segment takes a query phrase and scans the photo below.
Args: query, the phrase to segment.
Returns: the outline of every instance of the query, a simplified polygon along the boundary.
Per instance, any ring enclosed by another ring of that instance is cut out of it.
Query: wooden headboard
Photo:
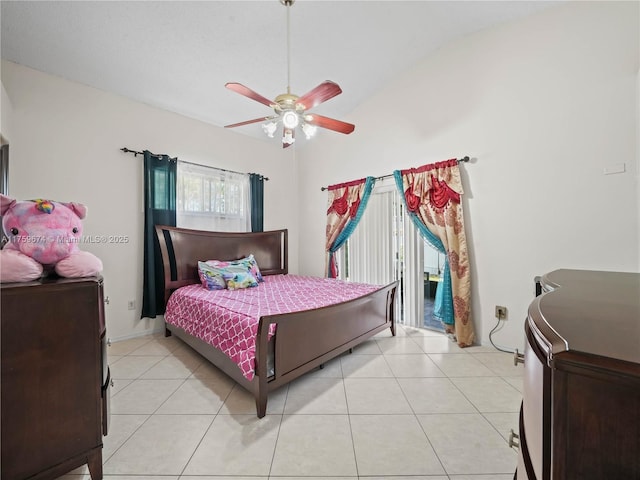
[[[182,286],[200,282],[197,261],[218,260],[235,260],[253,254],[263,275],[288,274],[288,233],[287,229],[262,232],[216,232],[186,229],[161,225],[157,225],[155,229],[160,249],[164,271],[165,304],[172,291]]]

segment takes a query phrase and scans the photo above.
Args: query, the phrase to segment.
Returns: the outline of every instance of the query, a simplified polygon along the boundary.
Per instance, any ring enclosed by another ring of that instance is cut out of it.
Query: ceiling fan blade
[[[355,128],[355,125],[327,117],[315,114],[309,114],[305,116],[305,121],[310,124],[323,128],[329,129],[337,132],[345,134],[349,134],[353,132]]]
[[[254,91],[247,87],[239,83],[228,82],[230,83],[225,84],[225,87],[235,92],[254,100],[267,106],[271,107],[275,102],[272,101]]]
[[[228,125],[225,125],[224,128],[232,128],[246,125],[260,122],[267,121],[273,118],[274,117],[261,117],[255,119],[249,120],[242,122],[237,123]]]
[[[305,94],[297,100],[296,104],[300,104],[303,105],[305,110],[308,110],[336,96],[342,92],[341,88],[334,82],[327,80]]]

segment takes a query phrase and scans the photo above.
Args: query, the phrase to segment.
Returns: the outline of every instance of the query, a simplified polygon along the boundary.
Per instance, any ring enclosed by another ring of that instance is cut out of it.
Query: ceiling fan
[[[287,7],[287,93],[278,95],[274,100],[270,100],[251,89],[239,83],[229,82],[224,86],[233,91],[272,108],[275,114],[224,126],[227,128],[232,128],[265,121],[262,126],[264,131],[272,139],[280,124],[282,124],[282,138],[283,148],[287,148],[295,142],[295,130],[299,126],[308,139],[312,137],[318,127],[324,128],[348,135],[355,130],[355,125],[331,118],[308,112],[314,107],[342,93],[341,89],[337,83],[327,80],[300,97],[291,93],[290,84],[290,32],[289,9],[296,0],[280,0],[280,3]]]

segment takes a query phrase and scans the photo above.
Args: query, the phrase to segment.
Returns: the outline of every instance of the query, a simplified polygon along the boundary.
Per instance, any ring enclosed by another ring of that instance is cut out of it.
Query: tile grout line
[[[278,425],[278,429],[275,440],[268,473],[267,478],[270,478],[272,472],[280,434],[285,415],[285,411],[288,398],[289,394],[289,386],[291,385],[287,384],[287,391],[286,391],[284,403],[282,409],[282,413],[278,415],[280,416],[280,421]],[[268,415],[265,410],[265,417]]]
[[[356,473],[356,478],[360,478],[359,472],[358,461],[356,450],[352,424],[351,419],[351,414],[349,410],[349,403],[346,389],[347,390],[345,382],[344,372],[342,368],[342,362],[340,362],[340,367],[342,375],[341,380],[342,378],[343,389],[345,401],[347,412],[347,417],[349,425],[349,429],[353,454],[354,462]]]
[[[147,418],[136,428],[131,433],[111,454],[107,459],[103,459],[103,468],[106,463],[130,440],[137,431],[151,419],[155,412],[150,414],[146,414]],[[134,379],[127,385],[117,392],[114,397],[132,385],[136,381],[140,379],[140,375],[138,378]],[[124,358],[131,356],[136,356],[134,355],[130,355],[134,352],[131,352],[121,357]],[[140,348],[146,344],[150,343],[151,339],[139,347]],[[159,361],[148,368],[151,368],[161,361],[160,359]],[[146,415],[144,414],[128,414],[131,415]],[[145,374],[147,370],[139,375]],[[164,359],[165,358],[169,355],[165,355]],[[108,358],[108,352],[107,354],[107,360]],[[174,391],[171,395],[176,392]]]
[[[159,415],[158,410],[179,390],[181,386],[185,384],[188,378],[192,377],[193,373],[192,371],[191,374],[182,381],[167,397],[151,414],[147,414],[147,418],[136,428],[106,460],[103,459],[103,466],[132,438],[135,433],[139,430],[155,415]],[[159,360],[142,373],[135,379],[134,379],[114,396],[131,386],[135,382],[141,380],[181,380],[179,379],[143,379],[140,377],[157,365],[166,358],[178,358],[173,355],[173,351],[169,351]],[[151,342],[152,338],[150,340],[128,354],[123,356],[123,358],[130,356],[133,357],[145,357],[140,355],[134,355],[134,352]],[[197,445],[182,470],[183,473],[197,448]],[[217,415],[216,413],[205,433],[208,431]],[[204,434],[198,443],[198,447],[204,437]],[[140,416],[144,414],[136,414]],[[202,363],[197,367],[199,368]]]
[[[184,473],[195,454],[202,443],[207,434],[210,430],[212,428],[213,424],[218,416],[217,412],[213,417],[209,425],[205,430],[202,436],[193,450],[189,456],[188,460],[185,463],[181,470],[180,474],[177,475],[179,480],[184,474]]]
[[[397,376],[393,372],[393,371],[387,361],[386,357],[383,352],[383,357],[388,367],[391,371],[393,375],[393,377],[410,409],[414,418],[424,435],[427,443],[433,452],[445,475],[448,477],[447,472],[442,461],[439,456],[422,424],[419,419],[417,414],[413,406],[409,400]],[[428,355],[425,352],[424,355]]]

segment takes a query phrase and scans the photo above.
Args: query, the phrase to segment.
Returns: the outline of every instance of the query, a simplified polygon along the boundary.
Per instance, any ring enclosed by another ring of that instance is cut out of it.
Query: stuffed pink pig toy
[[[94,254],[79,250],[79,244],[82,239],[82,220],[86,215],[87,210],[84,205],[76,203],[63,203],[45,200],[19,201],[0,194],[0,213],[3,217],[2,221],[4,231],[8,238],[8,242],[0,252],[0,282],[21,282],[34,280],[42,276],[44,271],[53,268],[58,275],[70,278],[92,276],[102,271],[102,263]]]

